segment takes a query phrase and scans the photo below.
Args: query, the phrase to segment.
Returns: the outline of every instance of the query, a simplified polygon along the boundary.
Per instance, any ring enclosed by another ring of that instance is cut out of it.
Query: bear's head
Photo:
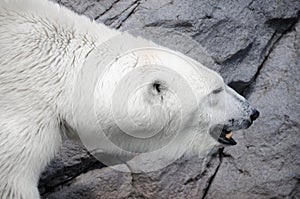
[[[241,96],[225,84],[220,75],[188,57],[182,54],[155,45],[151,43],[123,50],[124,45],[115,47],[111,44],[104,46],[90,58],[77,81],[74,101],[76,101],[74,115],[77,130],[83,143],[91,150],[99,150],[105,153],[120,154],[141,154],[150,153],[165,154],[169,156],[177,156],[186,152],[201,152],[218,143],[225,145],[232,145],[237,144],[232,137],[232,131],[248,128],[260,113],[254,108]]]

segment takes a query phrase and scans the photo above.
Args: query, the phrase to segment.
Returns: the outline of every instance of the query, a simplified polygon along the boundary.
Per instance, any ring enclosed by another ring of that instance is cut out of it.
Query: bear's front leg
[[[59,122],[52,117],[48,117],[45,115],[37,114],[35,118],[32,118],[33,114],[29,117],[25,115],[15,114],[4,114],[0,114],[0,199],[36,199],[40,198],[37,187],[40,174],[59,148],[61,141],[61,136],[59,128]]]

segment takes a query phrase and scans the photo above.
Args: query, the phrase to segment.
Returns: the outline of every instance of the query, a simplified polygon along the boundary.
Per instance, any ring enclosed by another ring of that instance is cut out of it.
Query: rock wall
[[[122,30],[128,30],[134,34],[141,35],[165,46],[182,52],[220,73],[228,84],[250,100],[261,111],[261,116],[253,126],[246,130],[235,134],[238,146],[217,149],[213,149],[212,153],[204,157],[183,158],[159,171],[145,174],[121,173],[106,167],[92,157],[84,148],[69,141],[65,142],[61,152],[44,173],[41,178],[39,187],[43,198],[85,199],[96,198],[250,198],[300,198],[300,84],[300,0],[229,0],[225,1],[211,0],[56,0],[61,4],[80,14],[87,16],[111,27]]]

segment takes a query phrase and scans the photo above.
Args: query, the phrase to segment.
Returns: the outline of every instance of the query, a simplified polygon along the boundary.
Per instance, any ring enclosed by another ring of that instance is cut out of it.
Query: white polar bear
[[[100,149],[107,153],[124,155],[157,152],[173,156],[186,151],[203,151],[218,142],[227,145],[236,144],[231,135],[232,130],[248,128],[260,113],[250,106],[246,100],[224,84],[222,78],[216,73],[206,68],[199,63],[179,53],[171,51],[139,38],[124,34],[92,21],[85,17],[77,15],[66,9],[48,1],[22,0],[18,1],[0,1],[0,198],[39,198],[37,187],[40,174],[58,150],[61,144],[63,132],[78,137],[92,149]]]

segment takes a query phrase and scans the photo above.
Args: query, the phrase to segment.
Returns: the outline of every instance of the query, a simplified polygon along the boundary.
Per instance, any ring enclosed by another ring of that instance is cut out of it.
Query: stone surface
[[[107,167],[102,169],[96,169],[89,172],[81,175],[69,182],[69,186],[46,196],[46,198],[53,199],[69,199],[88,198],[92,199],[93,198],[107,198],[111,199],[116,198],[128,198],[132,192],[132,188],[131,184],[132,180],[130,173],[120,173]]]
[[[45,172],[42,175],[40,179],[39,188],[41,194],[45,194],[52,191],[56,187],[62,184],[67,184],[75,177],[80,174],[92,169],[102,168],[104,166],[92,156],[90,155],[84,147],[79,144],[66,140],[63,145],[60,152],[47,168]]]
[[[261,112],[260,118],[255,125],[240,134],[236,137],[239,144],[235,147],[225,148],[224,153],[227,154],[223,161],[214,181],[211,186],[208,198],[278,198],[289,197],[299,198],[300,193],[295,190],[300,184],[300,156],[299,152],[300,146],[300,125],[299,121],[300,115],[300,89],[299,85],[300,79],[300,23],[298,23],[276,43],[266,62],[263,65],[249,100],[255,104]]]
[[[238,145],[223,149],[215,149],[205,157],[184,157],[162,170],[145,174],[137,174],[123,173],[105,167],[91,156],[84,148],[67,141],[59,155],[46,170],[40,181],[40,188],[43,198],[204,198],[300,198],[300,141],[299,137],[300,129],[300,85],[300,26],[299,22],[300,6],[300,0],[269,0],[265,1],[245,0],[230,0],[226,1],[210,0],[99,0],[56,0],[61,4],[71,9],[112,27],[151,39],[159,44],[184,53],[211,68],[220,72],[226,81],[241,93],[249,98],[252,103],[260,109],[261,116],[250,129],[235,134]]]

